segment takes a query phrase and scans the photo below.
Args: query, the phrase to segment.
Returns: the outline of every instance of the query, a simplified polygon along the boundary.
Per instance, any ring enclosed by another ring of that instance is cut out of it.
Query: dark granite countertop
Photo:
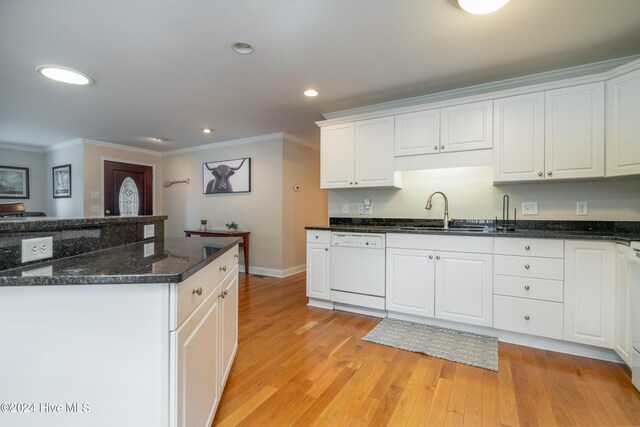
[[[0,271],[0,286],[82,285],[91,284],[107,284],[168,283],[181,282],[214,260],[242,240],[234,237],[179,237],[177,238],[159,238],[92,252],[81,255],[31,265],[27,267],[17,268]]]
[[[388,218],[330,218],[330,226],[307,226],[306,230],[327,230],[339,232],[372,233],[394,233],[440,235],[474,236],[495,237],[582,240],[593,240],[610,241],[627,244],[631,241],[640,241],[640,222],[586,221],[518,221],[515,231],[506,232],[498,230],[494,227],[494,220],[456,220],[448,230],[429,228],[442,226],[442,221]]]
[[[168,218],[166,215],[153,215],[149,216],[122,216],[100,217],[64,218],[42,217],[27,217],[23,218],[19,217],[4,218],[0,219],[0,233],[10,233],[30,231],[47,231],[64,230],[74,228],[83,228],[106,224],[115,224],[134,223],[164,220]]]

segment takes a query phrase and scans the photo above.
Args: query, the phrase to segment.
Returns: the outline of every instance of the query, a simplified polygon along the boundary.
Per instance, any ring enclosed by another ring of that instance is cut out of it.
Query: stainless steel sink
[[[451,226],[447,229],[445,229],[441,226],[421,225],[417,225],[413,226],[407,226],[399,227],[403,230],[417,230],[415,231],[423,230],[428,231],[459,232],[473,232],[471,233],[480,232],[484,232],[486,229],[482,226]]]

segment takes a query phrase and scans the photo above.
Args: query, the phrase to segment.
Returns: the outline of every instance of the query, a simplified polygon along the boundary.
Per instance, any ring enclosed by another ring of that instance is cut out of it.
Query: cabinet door
[[[330,259],[329,244],[307,243],[307,268],[306,275],[307,297],[328,300],[330,299]]]
[[[554,90],[545,92],[545,129],[545,166],[547,179],[564,178],[604,177],[604,82],[599,82]]]
[[[441,109],[441,129],[440,152],[449,152],[471,150],[489,148],[493,147],[493,136],[492,101],[479,102],[454,106]]]
[[[395,116],[395,156],[405,156],[427,154],[438,153],[440,144],[440,109],[434,109],[432,110],[422,111],[398,115]]]
[[[607,81],[607,103],[606,108],[607,114],[606,145],[607,149],[606,164],[606,176],[612,176],[640,174],[640,69]]]
[[[452,252],[436,252],[435,273],[435,316],[438,318],[491,327],[492,323],[492,279],[493,275],[492,268],[492,255],[486,254],[458,253]]]
[[[221,296],[221,320],[220,324],[221,346],[220,350],[221,358],[220,393],[221,394],[230,371],[236,353],[238,342],[238,268],[236,266],[223,283],[221,288],[223,293]]]
[[[494,181],[502,182],[544,179],[544,92],[535,93],[494,100]]]
[[[629,247],[622,245],[617,245],[616,276],[615,303],[615,334],[614,349],[627,365],[631,367],[632,349],[630,302],[631,298],[629,285],[628,272],[629,264],[626,257],[628,252],[632,252]]]
[[[422,316],[434,317],[434,252],[430,251],[406,249],[387,249],[386,262],[386,310]]]
[[[321,188],[348,188],[354,186],[354,159],[355,129],[353,123],[342,124],[326,126],[321,128]]]
[[[615,266],[615,249],[613,244],[602,242],[578,241],[565,241],[564,328],[564,340],[609,348],[613,348],[614,334],[614,300]]]
[[[176,388],[177,426],[182,427],[203,426],[210,426],[220,397],[219,380],[220,371],[219,366],[219,294],[221,288],[219,286],[176,331],[171,333],[171,341],[173,360],[173,364],[176,370]]]
[[[382,118],[355,122],[355,187],[372,187],[395,186],[394,157],[394,117],[384,117]]]

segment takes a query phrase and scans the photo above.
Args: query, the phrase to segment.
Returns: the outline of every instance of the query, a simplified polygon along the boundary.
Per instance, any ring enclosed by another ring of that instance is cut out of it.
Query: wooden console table
[[[244,262],[245,266],[245,273],[249,275],[249,238],[250,232],[244,231],[232,231],[234,232],[223,230],[209,230],[205,231],[195,230],[184,230],[186,237],[194,236],[215,237],[241,237],[243,242],[239,245],[243,247]]]

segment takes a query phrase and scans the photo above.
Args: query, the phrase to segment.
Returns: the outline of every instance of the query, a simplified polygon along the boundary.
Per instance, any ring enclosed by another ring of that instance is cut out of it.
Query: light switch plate
[[[525,215],[538,215],[538,202],[523,202],[522,205],[522,214]]]
[[[100,197],[100,192],[98,191],[92,191],[90,194],[90,198],[93,199],[99,199]]]
[[[349,214],[349,204],[345,204],[347,203],[343,204],[342,205],[342,214]]]

